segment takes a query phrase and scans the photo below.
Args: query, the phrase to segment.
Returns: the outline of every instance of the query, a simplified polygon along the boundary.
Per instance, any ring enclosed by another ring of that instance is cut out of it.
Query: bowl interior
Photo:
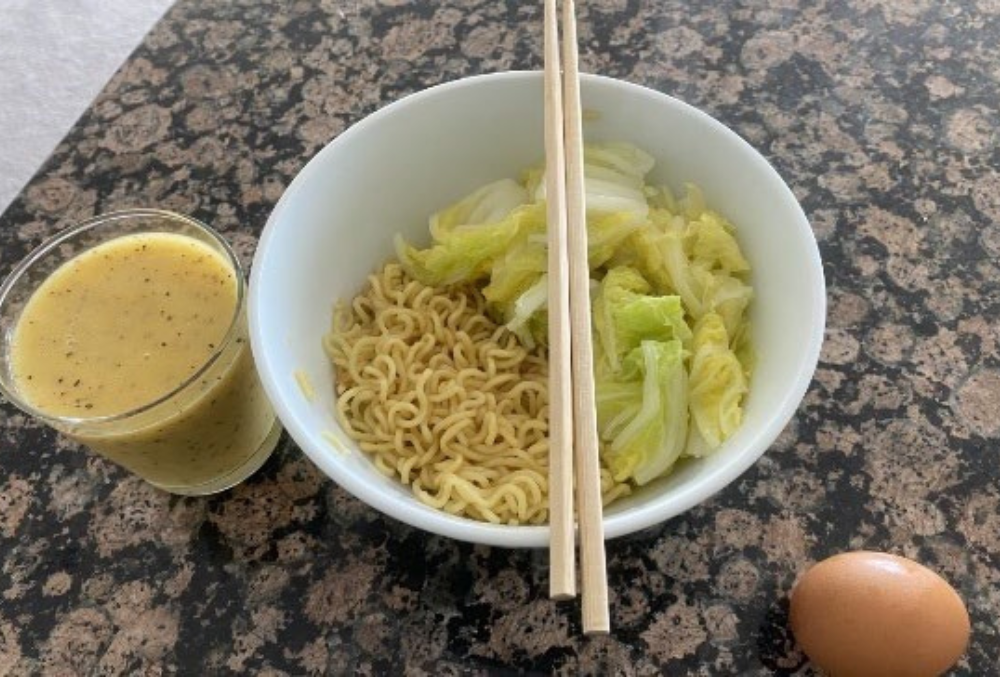
[[[329,144],[301,171],[273,212],[257,249],[250,289],[251,341],[264,384],[290,434],[310,458],[347,490],[382,511],[418,527],[460,539],[506,546],[544,546],[548,528],[492,526],[458,518],[424,506],[396,481],[382,476],[341,430],[333,415],[333,373],[319,341],[330,325],[334,302],[357,294],[368,275],[393,255],[392,239],[397,232],[414,242],[426,243],[428,215],[491,180],[517,176],[520,170],[543,159],[542,77],[540,73],[506,73],[460,80],[410,96],[366,118]],[[765,160],[739,137],[708,116],[670,97],[635,85],[596,76],[585,76],[582,85],[586,139],[632,141],[658,160],[652,179],[678,189],[688,180],[702,187],[709,205],[729,217],[737,226],[739,241],[751,263],[756,296],[751,312],[758,361],[740,430],[713,457],[684,463],[671,474],[608,508],[605,519],[608,537],[632,532],[682,512],[726,485],[754,462],[782,431],[805,392],[817,361],[824,326],[825,292],[819,254],[808,223],[789,189]],[[295,373],[305,372],[317,395],[311,403],[305,399]]]

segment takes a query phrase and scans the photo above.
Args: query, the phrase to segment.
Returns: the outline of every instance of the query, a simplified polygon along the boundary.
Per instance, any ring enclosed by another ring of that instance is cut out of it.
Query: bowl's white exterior
[[[495,526],[455,517],[420,504],[404,486],[380,474],[340,429],[335,419],[332,371],[320,343],[328,329],[335,300],[354,296],[371,273],[393,254],[392,237],[399,231],[410,241],[427,242],[427,216],[484,183],[509,176],[543,159],[542,73],[514,72],[474,77],[431,88],[391,104],[350,128],[320,151],[295,178],[272,213],[257,248],[250,285],[249,308],[252,348],[264,386],[287,430],[307,455],[342,487],[380,511],[418,528],[466,541],[511,547],[541,547],[547,544],[548,528]],[[699,110],[656,91],[609,78],[585,75],[582,84],[586,139],[630,141],[652,154],[659,162],[651,178],[678,188],[688,180],[702,187],[708,203],[737,224],[739,241],[752,265],[756,297],[751,311],[758,359],[741,429],[712,457],[682,465],[674,473],[610,507],[605,516],[605,533],[612,538],[653,525],[687,510],[729,484],[759,458],[787,424],[808,387],[818,359],[825,327],[825,284],[818,249],[809,224],[791,191],[765,159],[732,131]],[[313,403],[306,400],[294,376],[301,369],[318,393]],[[341,441],[332,445],[329,432]]]

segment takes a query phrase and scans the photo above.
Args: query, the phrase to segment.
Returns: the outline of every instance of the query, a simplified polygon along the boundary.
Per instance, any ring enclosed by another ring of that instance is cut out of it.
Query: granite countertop
[[[829,322],[821,363],[795,419],[759,463],[714,499],[666,524],[607,544],[614,635],[596,639],[581,638],[577,607],[547,600],[547,553],[477,547],[417,532],[364,506],[326,479],[289,440],[254,479],[214,498],[184,499],[161,493],[4,405],[0,411],[0,674],[446,674],[560,670],[568,674],[814,674],[786,630],[787,590],[807,564],[844,549],[873,548],[909,555],[937,569],[962,592],[973,619],[973,643],[954,674],[998,674],[1000,621],[1000,170],[996,93],[1000,85],[1000,2],[863,1],[596,1],[581,3],[582,67],[672,93],[721,119],[763,152],[799,196],[819,239],[829,286]],[[371,111],[405,94],[464,75],[541,66],[541,1],[180,0],[143,42],[0,221],[0,275],[49,234],[93,214],[130,206],[155,206],[193,215],[215,225],[248,260],[266,217],[292,176],[327,141]]]

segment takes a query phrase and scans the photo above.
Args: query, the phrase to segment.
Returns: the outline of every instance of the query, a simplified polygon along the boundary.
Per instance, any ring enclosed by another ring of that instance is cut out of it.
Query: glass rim
[[[243,265],[227,240],[216,230],[198,219],[166,210],[151,208],[130,208],[97,215],[64,229],[42,242],[17,263],[0,285],[0,309],[4,305],[15,284],[42,258],[74,236],[108,223],[143,217],[155,217],[191,226],[207,234],[221,249],[235,273],[237,289],[236,304],[226,332],[219,344],[200,365],[196,371],[172,389],[148,402],[118,413],[89,417],[79,417],[55,415],[36,408],[17,393],[11,391],[0,378],[0,394],[20,410],[40,420],[68,426],[109,424],[125,421],[147,412],[169,401],[196,382],[215,365],[236,337],[245,302],[246,283]],[[93,247],[89,247],[58,264],[57,268]],[[10,336],[0,334],[0,341],[7,343],[11,340]],[[118,235],[98,243],[95,247],[125,235]],[[164,232],[152,230],[147,232]]]

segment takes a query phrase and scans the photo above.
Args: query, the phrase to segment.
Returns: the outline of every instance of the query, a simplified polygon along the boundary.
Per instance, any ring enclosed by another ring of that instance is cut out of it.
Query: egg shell
[[[790,613],[791,630],[803,650],[817,667],[821,667],[835,677],[929,677],[941,674],[956,662],[964,652],[969,641],[970,623],[966,607],[954,588],[936,573],[909,559],[879,552],[860,551],[840,554],[816,564],[803,575],[792,591]]]

